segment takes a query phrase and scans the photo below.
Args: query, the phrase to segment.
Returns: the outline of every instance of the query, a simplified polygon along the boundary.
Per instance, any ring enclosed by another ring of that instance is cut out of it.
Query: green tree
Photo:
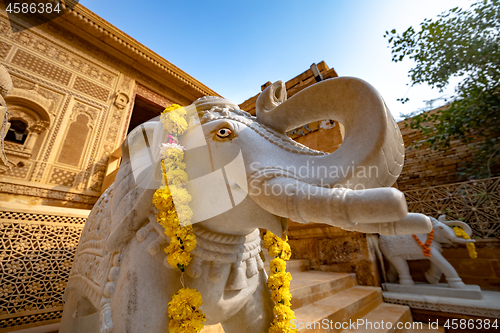
[[[445,150],[450,147],[450,141],[457,139],[470,146],[473,156],[473,162],[463,166],[462,172],[469,177],[487,177],[492,175],[492,167],[500,164],[500,53],[500,0],[483,0],[475,3],[467,10],[457,7],[441,14],[435,19],[426,19],[421,23],[418,32],[411,26],[400,35],[394,29],[385,33],[384,37],[388,38],[392,53],[392,61],[398,62],[406,58],[414,60],[415,66],[408,72],[412,85],[425,83],[442,91],[449,83],[450,78],[459,77],[460,83],[456,86],[454,96],[450,98],[448,108],[434,112],[414,113],[407,116],[411,128],[421,130],[425,139],[415,144],[415,148],[425,143],[436,149]],[[399,101],[407,102],[407,98]]]

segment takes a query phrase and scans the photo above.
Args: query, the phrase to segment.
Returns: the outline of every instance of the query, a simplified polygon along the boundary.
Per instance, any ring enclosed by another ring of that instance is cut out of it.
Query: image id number
[[[498,324],[498,319],[493,320],[487,319],[458,319],[448,319],[443,326],[448,329],[498,329],[499,325]]]
[[[54,12],[56,13],[60,13],[59,2],[54,5],[50,2],[45,3],[9,3],[6,9],[7,12],[16,14],[23,13],[25,14],[30,13],[36,13],[41,14],[45,13],[50,14]]]

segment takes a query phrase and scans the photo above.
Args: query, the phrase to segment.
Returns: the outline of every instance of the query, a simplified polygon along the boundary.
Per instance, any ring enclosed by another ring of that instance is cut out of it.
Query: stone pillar
[[[50,122],[44,121],[39,121],[34,124],[28,129],[29,133],[28,137],[25,144],[25,149],[31,151],[32,151],[37,140],[40,134],[48,127],[49,123]]]

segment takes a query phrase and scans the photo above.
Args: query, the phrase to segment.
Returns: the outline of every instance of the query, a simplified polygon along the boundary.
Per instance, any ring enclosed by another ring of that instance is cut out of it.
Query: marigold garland
[[[469,235],[460,227],[458,226],[454,226],[453,229],[457,237],[461,237],[465,239],[471,239]],[[474,258],[473,259],[477,258],[477,254],[476,250],[475,245],[474,243],[467,243],[466,246],[468,250],[470,258]]]
[[[268,331],[270,333],[285,333],[298,332],[298,329],[291,329],[291,320],[295,319],[294,311],[290,309],[292,296],[289,290],[290,284],[292,277],[290,273],[286,271],[286,260],[289,260],[291,256],[291,250],[288,243],[288,239],[284,240],[276,236],[271,231],[265,231],[263,237],[263,245],[268,251],[270,256],[275,258],[270,261],[270,275],[268,279],[268,288],[271,289],[271,297],[275,304],[273,309],[274,319]]]
[[[425,257],[431,257],[431,252],[430,254],[431,249],[430,247],[432,243],[434,232],[434,230],[430,230],[432,231],[429,233],[425,244],[423,244],[417,236],[417,235],[414,234],[412,235],[420,247],[421,247]]]
[[[196,239],[190,222],[193,214],[188,204],[192,200],[185,186],[189,178],[185,170],[186,166],[183,162],[184,154],[182,146],[177,144],[177,137],[185,133],[188,126],[185,109],[174,103],[165,109],[161,116],[164,129],[171,134],[167,137],[170,141],[163,143],[160,148],[162,173],[165,184],[154,193],[152,202],[158,210],[155,218],[164,229],[164,233],[170,238],[170,245],[164,250],[167,254],[167,262],[173,267],[180,270],[182,275],[192,259],[190,253],[196,246]],[[175,294],[169,304],[168,312],[169,320],[169,333],[189,333],[198,332],[203,329],[206,316],[199,308],[203,305],[201,293],[194,289],[183,287]]]

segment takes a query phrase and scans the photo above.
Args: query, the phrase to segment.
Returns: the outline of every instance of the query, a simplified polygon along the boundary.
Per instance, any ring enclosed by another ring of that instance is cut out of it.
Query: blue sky
[[[395,28],[400,33],[410,26],[417,27],[423,19],[436,17],[441,12],[456,6],[468,7],[472,2],[468,0],[422,0],[416,1],[402,0],[315,0],[303,1],[295,0],[283,1],[243,0],[223,1],[211,0],[199,1],[191,0],[177,1],[81,0],[80,3],[223,96],[239,104],[260,91],[260,86],[267,81],[288,80],[308,69],[310,65],[323,60],[341,76],[356,76],[368,81],[378,89],[395,117],[425,107],[424,101],[451,93],[452,89],[442,94],[425,86],[409,87],[408,70],[413,66],[410,60],[399,63],[391,62],[391,56],[387,41],[383,36],[385,31]],[[411,98],[405,106],[395,100],[403,96]]]

